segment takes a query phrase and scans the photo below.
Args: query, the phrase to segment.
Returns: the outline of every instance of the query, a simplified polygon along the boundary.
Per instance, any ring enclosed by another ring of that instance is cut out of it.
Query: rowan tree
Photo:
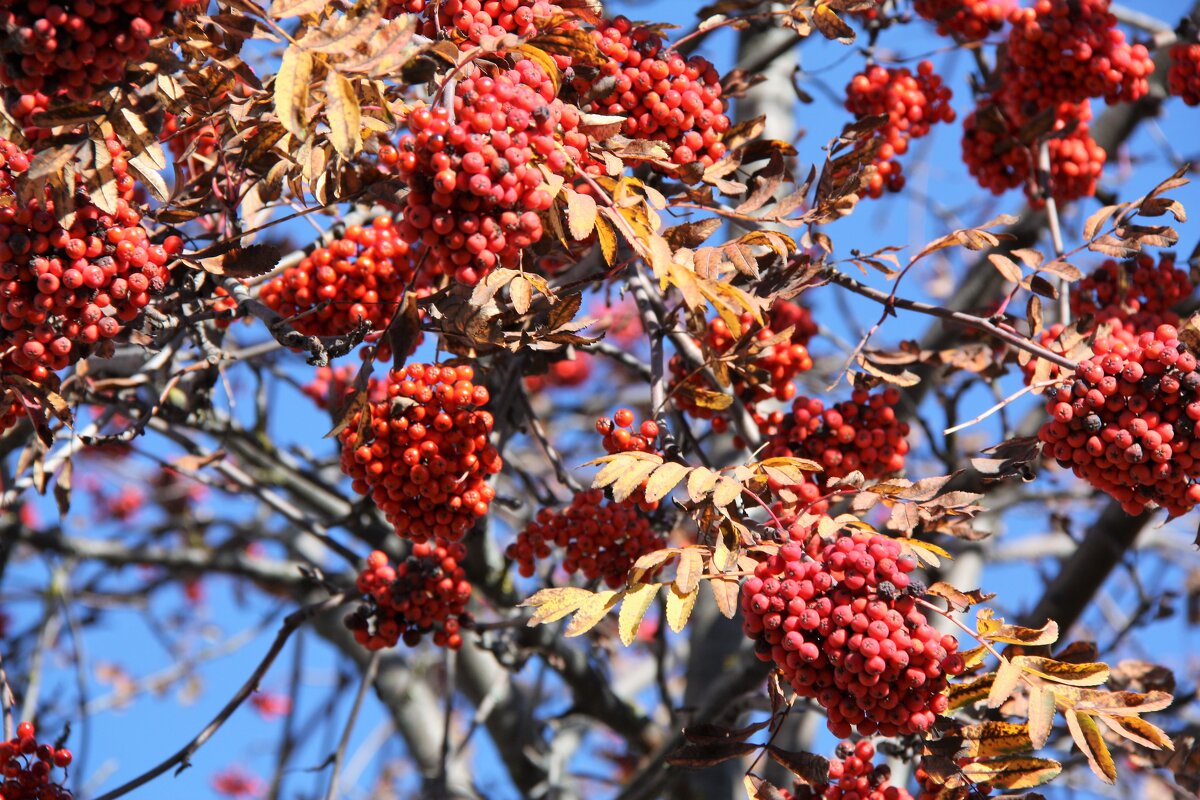
[[[570,0],[0,1],[0,798],[114,798],[167,790],[248,798],[298,796],[960,800],[983,797],[1194,796],[1200,785],[1194,657],[1186,645],[1200,614],[1194,508],[1200,501],[1200,247],[1187,222],[1194,105],[1200,102],[1200,5],[1072,0],[721,0],[705,7]]]

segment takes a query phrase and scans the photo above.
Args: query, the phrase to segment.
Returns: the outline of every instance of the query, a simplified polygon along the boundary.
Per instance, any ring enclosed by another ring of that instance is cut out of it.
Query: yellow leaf
[[[509,283],[509,292],[513,307],[516,312],[521,315],[527,314],[531,306],[532,294],[532,290],[530,282],[524,276],[518,275]]]
[[[613,499],[617,502],[623,502],[627,499],[639,488],[646,479],[658,466],[661,461],[657,463],[652,461],[641,461],[630,464],[626,471],[611,484]]]
[[[308,102],[309,84],[312,78],[313,66],[313,56],[308,52],[292,44],[285,50],[275,80],[273,90],[276,113],[284,127],[299,140],[307,139],[307,121],[304,113]]]
[[[1005,756],[1030,751],[1032,747],[1027,724],[992,721],[982,723],[965,726],[960,733],[963,737],[969,750],[968,756],[972,758],[992,758],[998,756]]]
[[[707,582],[712,592],[719,610],[726,618],[733,619],[737,614],[740,591],[740,582],[734,578],[717,576],[710,578]]]
[[[1008,659],[1001,656],[1000,665],[996,673],[995,679],[989,691],[988,698],[988,708],[998,708],[1009,698],[1020,680],[1021,670]]]
[[[949,709],[953,710],[973,704],[988,697],[991,688],[995,680],[995,673],[990,673],[965,684],[952,684],[947,692],[950,702]]]
[[[624,591],[603,590],[595,593],[583,602],[564,632],[564,636],[569,637],[577,636],[586,632],[596,625],[620,599],[624,595]]]
[[[660,500],[672,491],[689,470],[687,465],[676,462],[666,462],[657,468],[646,482],[645,495],[647,502],[654,502]]]
[[[1029,693],[1029,707],[1028,711],[1029,733],[1031,743],[1035,750],[1043,747],[1052,731],[1055,714],[1055,696],[1051,687],[1039,684],[1031,687]]]
[[[698,592],[682,593],[673,585],[668,588],[666,599],[666,616],[668,624],[671,630],[677,633],[681,632],[686,625],[696,601]]]
[[[1115,784],[1117,776],[1116,767],[1109,750],[1095,721],[1091,716],[1068,709],[1065,714],[1071,736],[1080,750],[1088,759],[1089,765],[1095,774],[1108,784]]]
[[[704,568],[704,550],[696,545],[684,549],[676,569],[676,574],[674,585],[682,594],[690,594],[696,591]]]
[[[1033,656],[1015,656],[1012,660],[1024,670],[1054,682],[1076,686],[1097,686],[1106,682],[1109,676],[1109,666],[1103,663],[1070,663],[1057,661],[1053,659]]]
[[[1061,773],[1061,764],[1054,760],[1029,757],[1014,757],[970,763],[962,767],[962,774],[973,783],[987,783],[1006,790],[1019,790],[1033,788],[1049,782]]]
[[[594,594],[590,590],[574,587],[544,588],[520,603],[521,607],[535,607],[536,611],[527,624],[531,627],[560,619],[574,612]]]
[[[619,633],[622,643],[628,647],[634,640],[641,623],[648,609],[658,592],[660,584],[639,583],[626,589],[618,617]]]
[[[1150,749],[1159,750],[1164,748],[1174,750],[1174,745],[1170,737],[1162,730],[1156,726],[1136,716],[1125,716],[1113,717],[1101,714],[1099,718],[1112,730],[1122,736]]]
[[[573,238],[578,241],[586,239],[595,231],[598,214],[596,201],[592,196],[569,190],[567,194],[567,215],[568,227]]]
[[[705,467],[696,467],[689,475],[687,483],[689,498],[693,503],[699,503],[709,494],[720,477],[719,474]]]
[[[343,158],[350,159],[362,150],[361,123],[361,111],[359,101],[353,85],[348,79],[339,73],[331,70],[325,80],[326,104],[326,120],[330,128],[330,139],[335,149]]]
[[[664,548],[640,556],[634,563],[629,575],[629,581],[635,583],[640,582],[647,572],[678,556],[682,551],[678,548]]]
[[[742,490],[742,484],[723,476],[717,481],[717,485],[712,497],[712,502],[718,507],[723,507],[728,505],[734,501],[740,494]]]
[[[595,229],[605,263],[612,267],[615,263],[617,252],[617,240],[615,232],[610,222],[602,216],[598,216],[595,225]]]

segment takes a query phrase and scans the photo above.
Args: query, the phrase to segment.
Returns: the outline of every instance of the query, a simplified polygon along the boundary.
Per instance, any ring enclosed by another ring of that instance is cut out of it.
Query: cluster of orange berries
[[[356,587],[365,597],[365,602],[343,620],[360,644],[371,650],[394,646],[402,639],[409,646],[418,645],[423,636],[432,633],[433,644],[457,650],[462,644],[461,628],[473,622],[466,606],[473,590],[462,566],[466,551],[460,543],[428,542],[413,545],[411,553],[394,568],[389,564],[387,555],[381,551],[373,551],[367,559],[367,566],[357,578]]]
[[[32,156],[10,141],[0,138],[0,257],[0,368],[42,385],[54,382],[53,372],[64,369],[89,353],[92,347],[119,334],[166,285],[168,259],[183,248],[179,237],[168,237],[162,245],[150,243],[138,209],[132,203],[134,188],[121,143],[112,137],[106,142],[118,193],[114,214],[102,211],[79,190],[74,224],[65,229],[57,222],[49,185],[41,198],[19,201],[15,189],[15,177],[27,170]],[[12,399],[0,415],[0,428],[11,426],[23,411],[23,403]]]
[[[842,741],[835,750],[835,757],[829,761],[829,784],[814,787],[798,783],[793,792],[786,793],[787,800],[879,800],[913,800],[905,788],[889,785],[891,778],[891,769],[886,764],[874,765],[875,748],[867,739],[856,742]]]
[[[773,304],[763,326],[758,326],[748,312],[740,318],[741,330],[759,342],[769,342],[792,330],[785,339],[768,344],[747,360],[733,375],[733,391],[752,412],[757,404],[772,397],[782,401],[789,401],[796,395],[796,387],[792,381],[797,375],[812,368],[812,360],[806,347],[818,329],[808,309],[794,302],[783,300]],[[671,359],[672,389],[676,404],[681,410],[700,418],[714,418],[714,430],[723,431],[727,428],[727,420],[712,410],[696,404],[688,392],[687,387],[704,388],[707,382],[701,374],[693,374],[681,357],[677,355]],[[738,341],[722,318],[718,317],[709,322],[704,342],[707,351],[719,356],[731,352]],[[679,384],[685,384],[680,391]]]
[[[1142,332],[1132,343],[1099,337],[1093,345],[1094,354],[1079,363],[1069,384],[1046,391],[1048,419],[1038,432],[1045,452],[1061,465],[1120,502],[1127,514],[1139,514],[1151,503],[1167,508],[1172,515],[1184,514],[1200,500],[1200,440],[1196,436],[1196,424],[1200,419],[1200,379],[1196,356],[1181,343],[1176,327],[1164,323],[1152,332]]]
[[[611,589],[622,585],[631,566],[641,555],[662,548],[664,540],[632,501],[617,503],[606,500],[602,490],[593,489],[577,493],[568,507],[555,511],[544,507],[507,549],[507,556],[518,564],[520,575],[530,577],[534,574],[536,561],[549,558],[555,546],[562,551],[561,567],[569,574],[581,573],[586,581],[602,579]]]
[[[1178,42],[1170,48],[1170,65],[1167,77],[1167,87],[1170,95],[1179,97],[1189,106],[1200,106],[1200,43],[1188,42]]]
[[[565,13],[561,7],[546,0],[441,0],[431,3],[421,0],[408,0],[407,10],[423,14],[421,33],[430,38],[453,38],[465,49],[477,46],[487,37],[501,37],[511,34],[524,38],[530,38],[538,33],[539,25],[543,26]]]
[[[403,294],[414,281],[414,256],[410,244],[401,237],[392,218],[380,215],[368,226],[350,225],[341,236],[314,250],[297,264],[262,286],[260,298],[266,305],[290,320],[293,327],[304,335],[329,336],[347,333],[365,321],[375,330],[382,330],[388,325]]]
[[[921,61],[915,76],[906,68],[888,68],[873,66],[853,77],[847,87],[845,107],[859,119],[886,114],[887,122],[873,132],[871,138],[862,140],[855,146],[862,148],[872,144],[872,139],[882,139],[875,157],[876,172],[867,187],[868,195],[878,198],[884,190],[898,191],[903,188],[905,180],[896,157],[906,153],[910,140],[928,135],[932,125],[938,122],[953,122],[956,114],[950,104],[952,92],[934,72],[932,62]]]
[[[1016,0],[921,0],[914,0],[913,9],[920,16],[935,23],[938,35],[955,37],[964,42],[982,41],[990,33],[1000,30],[1009,16],[1017,8]]]
[[[612,454],[624,452],[658,452],[656,441],[661,432],[659,424],[652,420],[645,420],[634,430],[635,419],[632,411],[628,409],[618,409],[612,418],[599,418],[595,424],[595,429],[603,438],[603,445],[607,453]],[[658,508],[659,501],[648,503],[644,500],[644,485],[632,494],[628,501],[635,503],[644,511],[652,511]]]
[[[473,367],[411,364],[401,370],[388,372],[385,397],[351,413],[341,434],[343,471],[352,478],[354,491],[372,498],[401,536],[417,542],[436,540],[459,541],[479,517],[485,516],[496,491],[485,480],[502,468],[501,456],[489,440],[493,425],[492,415],[482,408],[490,401],[487,387],[473,385]]]
[[[1047,107],[1056,109],[1051,131],[1069,131],[1047,141],[1050,159],[1049,194],[1061,202],[1093,195],[1106,158],[1106,153],[1091,137],[1088,125],[1092,117],[1090,98],[1103,98],[1109,103],[1136,101],[1146,94],[1153,63],[1144,45],[1129,45],[1108,8],[1109,0],[1039,0],[1031,7],[1014,10],[1008,19],[1012,24],[997,87],[964,123],[963,160],[982,186],[997,194],[1022,185],[1034,205],[1045,201],[1036,177],[1037,146],[1021,138],[1024,128]]]
[[[822,400],[800,396],[794,400],[790,416],[771,414],[772,423],[763,429],[772,434],[768,450],[772,456],[791,456],[810,459],[822,464],[827,477],[840,478],[856,470],[871,481],[902,470],[909,447],[906,438],[909,432],[909,424],[898,420],[894,408],[900,397],[898,389],[889,387],[874,395],[865,389],[854,389],[851,399],[826,408]]]
[[[75,101],[89,101],[98,88],[122,80],[127,64],[144,60],[151,53],[150,40],[160,34],[176,12],[191,0],[78,0],[56,4],[48,0],[0,0],[0,25],[5,43],[0,60],[0,85],[12,87],[24,94],[65,95]]]
[[[549,210],[552,198],[546,189],[542,166],[559,175],[567,174],[570,162],[579,163],[587,147],[587,137],[578,131],[579,112],[556,98],[554,84],[544,70],[532,60],[522,58],[512,68],[462,79],[454,87],[453,120],[446,106],[421,107],[408,114],[409,132],[400,138],[397,148],[381,147],[380,163],[392,168],[410,185],[398,231],[412,246],[423,242],[429,273],[452,275],[463,284],[473,285],[494,268],[516,266],[523,251],[543,238],[543,224],[538,212]]]
[[[72,754],[67,748],[56,748],[49,744],[37,742],[34,724],[30,722],[21,722],[17,727],[15,737],[5,742],[0,742],[0,762],[3,778],[0,782],[0,796],[7,800],[71,800],[73,794],[62,784],[53,780],[54,768],[65,769],[72,763]]]
[[[835,736],[846,737],[856,728],[860,734],[894,736],[920,732],[929,728],[949,704],[944,692],[948,675],[957,675],[965,668],[954,637],[940,634],[931,626],[916,601],[924,592],[924,586],[909,575],[916,569],[916,560],[902,554],[900,543],[882,535],[856,532],[843,534],[831,543],[815,537],[808,547],[796,542],[788,543],[757,566],[754,575],[743,583],[741,599],[745,634],[756,642],[756,653],[761,660],[774,662],[799,696],[814,698],[827,712],[827,725]]]
[[[1162,324],[1178,326],[1181,318],[1171,308],[1193,293],[1194,285],[1188,273],[1177,267],[1174,254],[1164,253],[1157,263],[1152,255],[1144,253],[1122,262],[1108,258],[1087,276],[1072,286],[1069,296],[1072,315],[1077,318],[1091,316],[1091,323],[1083,333],[1090,333],[1107,324],[1110,346],[1118,342],[1130,347],[1141,333],[1155,330]],[[1056,323],[1041,334],[1039,340],[1042,345],[1057,352],[1061,350],[1057,340],[1065,327],[1060,323]],[[1032,360],[1023,367],[1026,384],[1031,381],[1037,365]],[[1061,373],[1057,367],[1049,374],[1057,378]]]
[[[1044,203],[1043,192],[1036,179],[1038,160],[1037,149],[1019,139],[1020,130],[1033,119],[1014,98],[1012,93],[1002,87],[970,114],[964,122],[962,143],[964,163],[980,185],[997,195],[1022,186],[1031,203],[1037,205]],[[1057,201],[1066,202],[1093,195],[1107,157],[1106,151],[1091,138],[1089,123],[1092,117],[1090,102],[1085,100],[1079,103],[1061,102],[1056,107],[1056,115],[1051,127],[1052,132],[1070,130],[1047,141],[1050,166],[1049,179],[1050,193]]]
[[[1148,93],[1148,79],[1154,68],[1148,50],[1141,44],[1130,45],[1117,25],[1116,17],[1109,12],[1109,0],[1038,0],[1031,7],[1019,9],[1012,14],[1003,79],[1012,87],[1017,102],[1041,109],[1061,102],[1078,103],[1091,98],[1104,98],[1108,104],[1136,101]]]
[[[680,167],[696,162],[706,167],[721,159],[726,152],[721,137],[731,126],[721,94],[720,77],[713,65],[698,54],[687,58],[665,46],[660,33],[652,28],[636,26],[624,16],[619,16],[593,29],[592,35],[601,53],[608,59],[595,79],[576,78],[575,87],[585,98],[597,82],[612,82],[612,92],[585,105],[584,111],[626,117],[621,132],[629,138],[663,141],[670,152],[669,160]]]

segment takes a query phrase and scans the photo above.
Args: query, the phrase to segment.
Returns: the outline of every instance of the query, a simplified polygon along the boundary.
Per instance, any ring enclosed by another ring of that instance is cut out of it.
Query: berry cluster
[[[558,511],[543,508],[507,549],[507,556],[517,563],[521,576],[531,577],[535,570],[535,561],[550,558],[553,546],[563,550],[561,566],[569,574],[580,573],[588,581],[602,579],[611,589],[622,585],[630,568],[639,557],[664,546],[664,538],[655,531],[633,502],[618,503],[607,501],[602,490],[593,489],[577,493],[569,506]]]
[[[978,106],[964,121],[962,145],[964,163],[982,187],[997,195],[1022,186],[1032,205],[1039,206],[1044,202],[1043,191],[1037,179],[1038,144],[1021,140],[1022,133],[1040,109],[1027,113],[1010,92],[1003,87]],[[1051,126],[1051,132],[1067,131],[1047,141],[1050,166],[1048,179],[1050,195],[1060,202],[1067,202],[1094,194],[1108,154],[1092,138],[1088,124],[1092,117],[1090,102],[1086,100],[1077,103],[1061,102],[1056,107],[1056,117]]]
[[[189,0],[121,0],[81,0],[59,4],[43,0],[0,0],[0,27],[3,31],[4,43],[0,60],[0,85],[14,87],[27,96],[39,92],[52,96],[62,94],[76,101],[89,101],[99,87],[122,81],[127,64],[143,61],[151,52],[150,40],[159,35],[173,16]]]
[[[820,786],[797,784],[793,792],[786,794],[791,800],[881,800],[912,800],[911,795],[902,787],[890,786],[891,770],[886,764],[874,765],[875,747],[866,739],[857,742],[843,741],[837,747],[834,758],[829,761],[829,775],[831,783]]]
[[[430,38],[452,38],[458,41],[461,49],[477,47],[487,37],[501,37],[511,34],[524,38],[533,37],[548,23],[565,13],[559,5],[543,0],[444,0],[428,3],[423,0],[407,0],[406,7],[408,11],[423,12],[421,33]],[[395,6],[397,0],[388,0]]]
[[[624,452],[657,452],[655,441],[660,433],[660,427],[654,420],[645,420],[637,427],[637,433],[633,429],[635,420],[633,412],[628,409],[619,409],[612,418],[603,418],[597,419],[595,426],[597,432],[603,436],[603,446],[609,454]],[[629,502],[635,503],[645,512],[656,510],[660,502],[647,503],[644,496],[644,486],[635,491],[629,498]]]
[[[317,369],[312,381],[302,387],[303,393],[311,399],[317,407],[323,410],[333,412],[340,410],[347,400],[354,392],[354,381],[358,373],[358,367],[349,364],[344,365],[321,367]],[[386,398],[386,384],[371,376],[368,380],[367,391],[368,399],[372,402],[383,402]]]
[[[1109,0],[1038,0],[1032,6],[1015,11],[1010,18],[1012,26],[1008,40],[1003,79],[1011,88],[1018,103],[1044,108],[1060,103],[1079,103],[1089,98],[1103,98],[1110,104],[1135,101],[1146,95],[1149,89],[1148,78],[1155,68],[1146,47],[1140,44],[1130,45],[1117,25],[1116,17],[1109,12]]]
[[[1180,42],[1172,46],[1170,53],[1170,65],[1167,77],[1167,87],[1170,95],[1179,97],[1189,106],[1200,106],[1200,43]]]
[[[672,164],[683,166],[697,162],[706,167],[721,159],[726,149],[720,138],[731,127],[721,92],[720,77],[713,65],[701,56],[687,58],[665,46],[660,33],[652,28],[636,26],[622,15],[593,29],[592,35],[601,53],[608,59],[595,79],[580,77],[574,82],[576,90],[585,98],[594,93],[594,87],[612,85],[611,91],[584,106],[584,111],[625,117],[622,132],[626,137],[660,141],[666,143]]]
[[[1071,312],[1076,317],[1090,316],[1093,322],[1083,333],[1092,333],[1102,325],[1107,325],[1110,347],[1118,342],[1131,347],[1140,333],[1154,331],[1162,324],[1178,326],[1181,318],[1171,308],[1192,293],[1194,286],[1189,275],[1175,266],[1175,255],[1166,252],[1157,263],[1151,255],[1144,253],[1125,261],[1107,260],[1072,287],[1069,295]],[[1062,350],[1058,340],[1064,328],[1060,322],[1042,332],[1039,340],[1042,345],[1058,353]],[[1023,367],[1026,384],[1032,380],[1037,364],[1032,360]],[[1056,378],[1063,373],[1055,366],[1049,377]]]
[[[822,464],[827,476],[840,479],[856,469],[871,481],[903,469],[909,447],[905,437],[909,434],[909,424],[898,420],[894,408],[900,397],[898,389],[889,386],[883,392],[871,395],[866,389],[855,389],[850,399],[827,408],[820,399],[797,396],[791,411],[773,433],[768,449],[773,456],[789,455],[813,460]],[[764,429],[769,433],[775,428],[772,424]]]
[[[824,545],[814,558],[798,543],[788,543],[758,566],[741,588],[745,635],[756,641],[756,653],[764,662],[773,660],[799,696],[814,698],[827,712],[828,728],[837,736],[847,736],[856,728],[860,734],[893,736],[926,730],[947,707],[946,676],[959,674],[964,666],[954,637],[937,633],[916,603],[924,587],[909,576],[917,563],[902,554],[900,543],[882,535],[854,531]]]
[[[459,541],[479,517],[485,516],[495,493],[485,479],[502,468],[501,456],[488,440],[493,426],[492,414],[481,408],[489,401],[488,388],[474,385],[472,367],[411,364],[401,371],[390,371],[386,383],[386,398],[370,403],[348,416],[346,428],[341,432],[343,471],[352,478],[355,492],[370,496],[401,535],[419,543],[433,539]]]
[[[456,650],[462,645],[461,628],[473,622],[466,609],[472,590],[462,565],[466,553],[464,545],[435,541],[413,545],[410,555],[394,567],[389,565],[387,555],[380,551],[371,552],[366,567],[357,578],[356,587],[366,596],[363,604],[343,620],[360,644],[372,650],[395,646],[401,639],[409,646],[418,645],[424,635],[431,633],[434,644]]]
[[[757,325],[749,313],[742,315],[740,323],[747,336],[752,336],[756,343],[746,359],[739,359],[738,369],[733,374],[733,391],[752,410],[760,402],[772,397],[782,401],[790,401],[797,394],[792,378],[813,367],[806,345],[817,332],[817,328],[808,309],[790,301],[778,301],[772,306],[763,326]],[[697,417],[706,418],[715,416],[713,411],[696,404],[684,386],[682,391],[677,387],[681,383],[704,389],[706,381],[702,374],[693,374],[680,356],[675,355],[670,362],[675,403],[680,409]],[[704,342],[707,351],[719,357],[731,352],[738,342],[723,319],[718,317],[709,322]],[[718,416],[714,421],[714,430],[723,431],[727,426],[726,420]]]
[[[1128,261],[1106,260],[1086,277],[1071,286],[1070,304],[1073,315],[1091,314],[1102,320],[1111,317],[1136,320],[1141,315],[1153,316],[1157,320],[1170,313],[1172,308],[1192,293],[1194,286],[1188,273],[1176,267],[1175,254],[1165,253],[1157,264],[1151,254],[1143,253]]]
[[[872,138],[881,139],[875,157],[876,171],[867,187],[868,195],[878,198],[884,190],[899,191],[905,185],[902,170],[896,156],[906,154],[910,140],[928,135],[932,125],[938,122],[953,122],[956,114],[950,105],[951,91],[934,72],[932,62],[921,61],[916,75],[906,68],[888,68],[873,66],[853,77],[847,88],[846,109],[860,119],[870,116],[886,115],[888,121],[872,133]],[[856,145],[861,148],[873,144],[871,138],[864,138]]]
[[[935,23],[939,35],[953,37],[965,42],[982,41],[990,33],[1000,30],[1009,16],[1017,7],[1016,0],[938,0],[914,0],[913,9],[920,16]]]
[[[8,800],[71,800],[73,794],[62,784],[51,779],[54,768],[66,769],[72,762],[72,753],[64,748],[56,748],[49,744],[39,744],[35,736],[35,728],[32,722],[22,722],[17,726],[15,738],[0,743],[0,763],[3,767],[3,780],[0,784],[0,796]]]
[[[538,212],[550,209],[551,201],[541,166],[558,175],[568,175],[572,161],[578,165],[587,149],[587,138],[578,130],[579,112],[556,98],[554,84],[544,70],[531,60],[521,59],[512,69],[498,70],[490,77],[478,73],[457,83],[454,90],[452,124],[449,110],[443,106],[417,108],[408,115],[409,132],[400,138],[397,148],[381,147],[380,162],[393,168],[410,187],[398,231],[409,244],[424,243],[429,273],[450,275],[471,286],[497,266],[516,266],[524,250],[542,238],[543,224]]]
[[[168,112],[165,116],[160,140],[166,142],[176,161],[184,163],[183,156],[187,154],[203,157],[211,157],[220,147],[220,135],[217,123],[207,120],[199,114],[192,114],[181,120],[178,115]]]
[[[1062,466],[1119,501],[1126,512],[1134,516],[1153,503],[1168,509],[1173,516],[1185,513],[1200,500],[1200,442],[1195,435],[1195,426],[1200,417],[1200,374],[1195,356],[1179,340],[1176,327],[1164,323],[1152,332],[1142,332],[1133,343],[1100,337],[1093,344],[1094,355],[1080,362],[1070,385],[1046,391],[1048,418],[1038,433],[1046,453]]]
[[[383,330],[391,319],[403,294],[413,281],[414,271],[412,251],[408,242],[402,239],[391,217],[379,216],[368,226],[351,225],[341,236],[316,249],[296,265],[287,269],[262,287],[259,297],[266,305],[290,320],[294,328],[305,335],[326,336],[345,334],[365,321],[375,330]]]
[[[575,387],[585,383],[591,373],[592,357],[584,352],[576,352],[573,358],[566,358],[550,363],[548,371],[544,374],[525,376],[525,383],[529,392],[536,393],[550,387]]]
[[[57,223],[50,187],[46,186],[41,198],[22,202],[15,192],[16,176],[28,169],[31,156],[13,143],[0,138],[0,352],[0,369],[42,384],[52,383],[54,371],[64,369],[89,353],[95,344],[115,337],[150,301],[153,294],[164,290],[169,274],[166,265],[171,255],[181,250],[182,240],[171,236],[161,245],[151,244],[137,208],[132,205],[134,187],[121,143],[112,137],[107,142],[118,193],[114,214],[100,210],[81,189],[77,196],[75,221],[68,230]],[[21,407],[14,401],[0,417],[0,427],[13,425]]]

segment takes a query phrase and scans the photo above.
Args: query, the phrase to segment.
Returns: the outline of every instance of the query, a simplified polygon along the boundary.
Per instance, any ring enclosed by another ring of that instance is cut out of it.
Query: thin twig
[[[339,593],[324,600],[301,608],[286,617],[276,638],[262,661],[234,696],[200,732],[182,748],[154,767],[113,790],[101,796],[95,800],[115,800],[142,786],[178,765],[180,771],[190,766],[190,759],[220,728],[256,689],[292,634],[309,619],[334,608],[346,601],[346,593]]]
[[[956,425],[943,431],[943,435],[950,435],[984,420],[989,416],[1003,409],[1017,399],[1027,393],[1061,383],[1068,379],[1065,377],[1031,384],[1006,397],[976,417]]]
[[[350,714],[341,736],[334,756],[329,786],[326,796],[326,800],[336,800],[337,794],[337,787],[342,764],[352,731],[363,702],[367,689],[374,684],[381,658],[381,651],[376,650],[372,654],[366,666],[361,683],[354,699]]]

